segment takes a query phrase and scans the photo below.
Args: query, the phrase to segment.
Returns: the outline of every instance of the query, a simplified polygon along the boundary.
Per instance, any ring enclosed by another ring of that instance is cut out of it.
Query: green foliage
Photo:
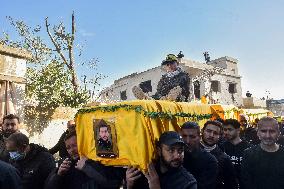
[[[27,79],[26,94],[28,98],[31,98],[37,102],[40,107],[45,108],[49,108],[54,109],[59,106],[76,107],[87,102],[90,96],[88,95],[87,91],[80,90],[78,93],[74,93],[73,87],[68,76],[69,76],[65,69],[63,65],[56,61],[54,61],[44,66],[39,70],[32,68],[27,68]]]
[[[150,112],[146,110],[141,106],[139,105],[134,105],[120,104],[118,105],[100,106],[91,108],[87,108],[79,109],[76,115],[77,116],[80,114],[96,112],[96,111],[107,112],[114,112],[118,110],[119,109],[123,109],[127,111],[133,111],[133,110],[137,113],[143,113],[144,116],[153,119],[161,118],[162,119],[168,119],[170,120],[175,118],[176,117],[180,117],[189,118],[195,121],[198,121],[206,119],[210,119],[212,116],[212,114],[192,114],[183,112],[179,112],[175,114],[173,114],[170,112],[156,112],[154,111]]]
[[[55,109],[60,106],[76,108],[81,107],[89,101],[92,93],[90,87],[93,91],[98,84],[99,86],[99,80],[104,78],[104,76],[96,72],[98,59],[94,59],[81,63],[76,62],[76,57],[74,57],[74,51],[78,51],[78,57],[82,54],[82,49],[76,49],[77,45],[74,44],[75,38],[75,23],[74,12],[72,15],[72,32],[67,32],[63,23],[61,21],[58,25],[54,25],[50,32],[48,18],[45,19],[45,30],[42,31],[42,27],[39,25],[33,28],[24,23],[22,20],[16,20],[10,17],[7,17],[11,25],[15,30],[19,37],[18,40],[13,41],[8,33],[4,32],[2,37],[0,37],[0,44],[26,50],[32,54],[32,58],[27,62],[26,85],[26,100],[35,108],[28,108],[28,112],[25,114],[32,115],[34,124],[38,124],[34,128],[35,131],[41,131],[47,125],[42,125],[41,123],[50,119]],[[78,81],[76,68],[80,67],[84,66],[86,68],[96,70],[90,75],[83,75],[84,79],[82,82]]]
[[[15,20],[11,17],[7,17],[7,18],[11,25],[16,31],[19,37],[17,41],[13,41],[8,33],[4,32],[3,31],[3,36],[0,40],[0,44],[5,45],[16,48],[24,49],[32,53],[32,58],[29,63],[43,63],[51,59],[52,54],[52,50],[42,38],[41,36],[42,34],[41,28],[39,25],[34,28],[32,28],[24,23],[24,21],[20,20]]]

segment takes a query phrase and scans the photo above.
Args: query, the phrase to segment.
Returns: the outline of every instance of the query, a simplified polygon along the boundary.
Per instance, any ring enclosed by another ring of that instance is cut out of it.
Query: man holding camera
[[[65,160],[60,164],[59,168],[55,169],[49,176],[46,182],[45,189],[83,189],[87,188],[102,189],[106,188],[117,189],[122,185],[122,180],[124,176],[124,170],[121,168],[107,167],[97,162],[88,159],[84,157],[79,157],[77,145],[77,137],[75,132],[71,132],[65,136],[65,144],[70,158],[65,158]]]

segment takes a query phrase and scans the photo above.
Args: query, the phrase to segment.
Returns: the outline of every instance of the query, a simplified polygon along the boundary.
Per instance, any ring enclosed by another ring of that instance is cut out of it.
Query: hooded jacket
[[[21,179],[22,179],[22,183],[23,189],[39,189],[44,187],[44,183],[49,174],[55,167],[55,161],[53,157],[48,151],[47,149],[43,147],[36,144],[31,143],[30,145],[29,143],[30,149],[31,150],[27,153],[23,159],[15,161],[11,160],[10,161],[13,166],[19,170]]]

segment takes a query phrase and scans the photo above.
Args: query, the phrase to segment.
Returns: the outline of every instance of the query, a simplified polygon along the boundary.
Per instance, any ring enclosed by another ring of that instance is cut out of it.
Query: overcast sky
[[[25,0],[1,2],[0,21],[0,27],[2,31],[13,32],[5,17],[9,16],[25,20],[28,25],[44,24],[44,18],[48,16],[52,25],[61,21],[70,23],[71,13],[75,11],[77,26],[77,40],[85,47],[84,58],[89,59],[96,56],[100,61],[99,71],[109,77],[102,82],[102,87],[109,86],[114,80],[134,72],[139,72],[159,65],[167,53],[177,53],[181,50],[185,53],[185,58],[203,62],[203,51],[209,51],[212,60],[224,56],[229,56],[239,60],[239,72],[242,77],[242,88],[244,93],[248,90],[256,97],[266,96],[265,90],[269,90],[273,98],[277,99],[284,98],[284,66],[283,62],[284,54],[284,10],[284,1],[276,0],[272,1],[262,0],[240,0],[236,1],[224,0],[213,1],[209,0],[145,0],[141,1],[135,0],[107,0],[103,1],[95,0],[90,1],[60,0],[39,1]],[[79,70],[81,74],[89,70]]]

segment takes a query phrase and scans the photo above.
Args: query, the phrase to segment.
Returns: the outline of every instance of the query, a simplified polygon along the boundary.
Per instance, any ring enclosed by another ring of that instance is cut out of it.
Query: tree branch
[[[72,17],[72,44],[75,38],[75,19],[74,12],[73,10]]]
[[[62,59],[63,61],[67,66],[67,67],[71,67],[70,66],[67,61],[61,50],[59,46],[54,39],[49,30],[48,17],[46,17],[45,20],[45,24],[47,32],[50,38],[56,49],[56,50]]]
[[[74,70],[74,58],[73,49],[73,45],[75,37],[75,22],[74,11],[72,14],[72,29],[71,38],[66,42],[68,42],[69,58],[69,64],[72,70],[73,68]]]
[[[69,38],[67,42],[68,42],[69,58],[69,63],[70,67],[69,68],[71,72],[72,76],[72,82],[74,89],[75,92],[79,91],[78,90],[79,85],[78,80],[76,75],[75,66],[74,57],[73,48],[75,36],[75,20],[74,11],[72,14],[72,25],[71,38]]]

